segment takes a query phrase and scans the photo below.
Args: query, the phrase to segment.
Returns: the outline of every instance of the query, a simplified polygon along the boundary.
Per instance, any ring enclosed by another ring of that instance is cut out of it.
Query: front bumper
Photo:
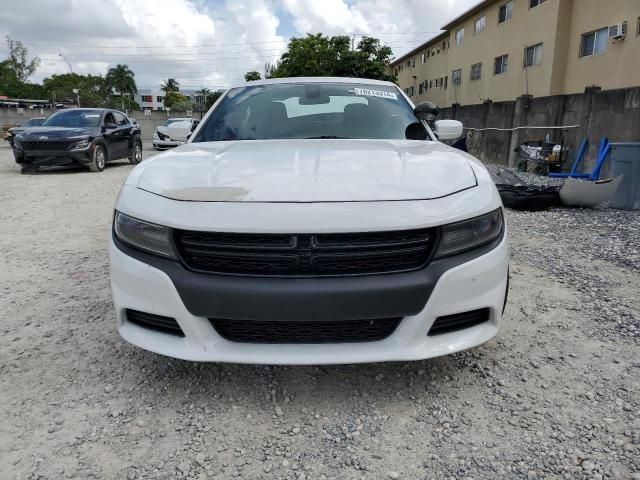
[[[160,149],[158,150],[173,148],[184,144],[185,142],[173,140],[162,140],[155,138],[153,138],[152,143],[154,149]]]
[[[82,164],[86,164],[91,162],[94,145],[90,144],[87,148],[70,150],[26,150],[13,148],[14,156],[29,159],[29,163],[41,165],[61,165],[76,162]]]
[[[111,279],[114,302],[121,336],[132,344],[157,353],[186,360],[265,364],[331,364],[417,360],[445,355],[480,345],[497,334],[507,286],[508,250],[506,233],[497,246],[481,255],[438,272],[424,288],[424,304],[416,311],[404,316],[396,330],[384,340],[360,343],[300,344],[248,344],[229,341],[219,336],[205,315],[194,314],[193,300],[185,296],[184,287],[177,288],[171,274],[125,253],[112,238],[110,245]],[[488,321],[467,329],[435,336],[426,336],[436,318],[487,307],[491,313]],[[178,337],[146,329],[128,321],[125,314],[126,308],[175,318],[186,336]],[[246,295],[245,302],[257,306],[254,310],[273,309],[263,291],[261,296]],[[226,297],[209,292],[208,305],[201,308],[213,311],[228,303]],[[263,278],[265,291],[274,290],[277,295],[284,293],[270,278]],[[188,275],[197,275],[186,271]]]

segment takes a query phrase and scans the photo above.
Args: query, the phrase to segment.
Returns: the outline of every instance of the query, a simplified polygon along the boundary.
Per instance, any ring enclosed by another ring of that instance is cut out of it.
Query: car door
[[[120,112],[114,110],[113,115],[117,124],[118,148],[118,158],[129,156],[131,144],[131,136],[133,129],[133,127],[126,116]]]
[[[113,112],[109,111],[104,115],[102,130],[104,139],[106,143],[109,154],[109,159],[114,159],[121,158],[121,152],[123,148],[122,143],[122,137],[118,131],[118,126]]]

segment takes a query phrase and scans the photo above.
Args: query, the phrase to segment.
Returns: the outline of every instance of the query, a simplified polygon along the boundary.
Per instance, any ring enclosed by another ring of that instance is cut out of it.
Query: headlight
[[[153,135],[153,139],[155,140],[159,140],[158,132],[156,131],[154,131]]]
[[[501,208],[490,213],[467,220],[443,226],[442,233],[439,245],[434,258],[440,258],[460,253],[483,246],[495,240],[501,236],[503,231],[503,218]]]
[[[77,141],[71,144],[70,147],[71,150],[76,150],[83,149],[87,148],[90,144],[91,143],[89,139],[82,139],[84,140]]]
[[[172,258],[176,258],[170,239],[170,231],[168,227],[163,226],[143,221],[118,212],[116,212],[114,220],[114,230],[118,239],[127,244],[145,251],[166,257]]]

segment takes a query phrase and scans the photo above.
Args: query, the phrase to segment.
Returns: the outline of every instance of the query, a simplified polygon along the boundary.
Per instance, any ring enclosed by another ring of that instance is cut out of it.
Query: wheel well
[[[100,146],[105,150],[107,161],[109,158],[109,150],[107,146],[105,141],[102,139],[97,139],[94,144],[96,146]]]

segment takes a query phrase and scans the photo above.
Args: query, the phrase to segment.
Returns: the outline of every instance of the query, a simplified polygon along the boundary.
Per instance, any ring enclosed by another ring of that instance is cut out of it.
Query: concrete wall
[[[533,98],[529,96],[522,96],[512,102],[486,102],[480,105],[452,106],[441,110],[440,118],[448,118],[462,121],[466,128],[486,129],[490,128],[509,129],[509,131],[486,130],[477,132],[468,129],[468,144],[471,153],[486,162],[515,165],[516,157],[513,149],[521,143],[531,140],[543,140],[548,133],[553,141],[561,142],[562,130],[544,129],[522,129],[510,130],[516,127],[533,126],[542,127],[580,125],[574,129],[564,130],[564,145],[570,150],[565,164],[568,169],[573,161],[578,146],[583,138],[590,139],[584,169],[590,169],[596,160],[598,143],[603,136],[607,136],[611,142],[640,142],[640,87],[602,91],[597,88],[588,88],[583,94],[559,95]]]
[[[165,111],[154,111],[149,115],[144,115],[144,112],[129,112],[129,116],[137,120],[142,132],[143,141],[151,141],[155,127],[160,125],[170,117],[187,117],[186,112],[182,112],[172,111],[170,115]],[[56,111],[55,110],[43,109],[28,109],[0,108],[0,126],[9,125],[13,126],[21,123],[28,118],[37,117],[47,117]],[[193,115],[196,118],[201,118],[201,114],[194,112]]]

